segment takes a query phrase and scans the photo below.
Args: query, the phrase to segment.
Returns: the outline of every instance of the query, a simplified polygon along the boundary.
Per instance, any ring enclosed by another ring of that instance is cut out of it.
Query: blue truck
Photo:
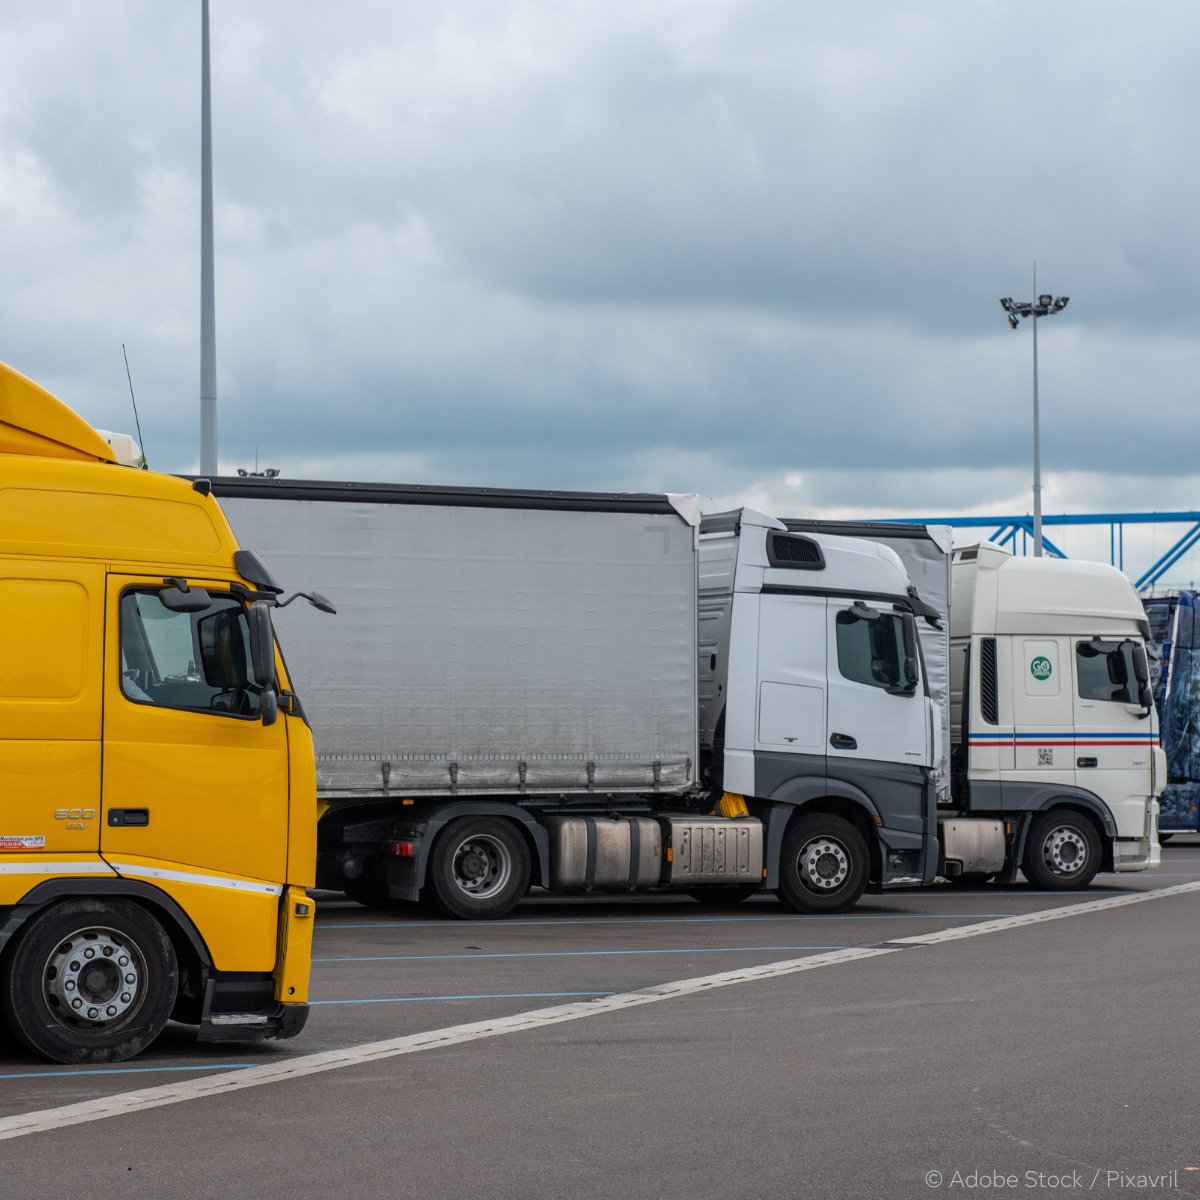
[[[1168,762],[1168,782],[1160,798],[1159,832],[1161,841],[1176,833],[1200,833],[1200,592],[1184,589],[1175,594],[1143,599],[1153,638],[1161,653],[1161,673],[1154,694],[1159,713],[1162,744]]]

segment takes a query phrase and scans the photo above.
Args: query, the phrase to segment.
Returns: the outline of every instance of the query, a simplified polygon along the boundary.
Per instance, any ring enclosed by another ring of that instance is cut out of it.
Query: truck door
[[[824,774],[826,685],[825,598],[803,595],[765,594],[760,597],[759,622],[756,750],[820,756],[814,768]]]
[[[159,598],[163,577],[108,576],[104,698],[105,747],[102,776],[102,853],[111,863],[130,864],[136,869],[121,873],[197,882],[187,868],[279,885],[284,881],[287,851],[288,785],[286,720],[263,726],[251,676],[248,623],[244,603],[227,592],[228,584],[192,582],[209,590],[213,604],[203,612],[171,612]],[[226,880],[222,887],[238,887],[237,880]]]
[[[904,764],[915,769],[929,765],[928,709],[920,675],[915,629],[911,615],[900,613],[884,600],[870,604],[833,599],[827,602],[826,627],[829,664],[829,689],[826,745],[831,773],[837,761],[865,763]],[[923,820],[923,810],[918,806],[916,812]]]
[[[1012,688],[1015,752],[1014,775],[1020,781],[1071,786],[1075,783],[1074,742],[1074,720],[1070,640],[1066,638],[1017,636],[1012,638]]]
[[[1116,638],[1073,639],[1075,675],[1074,702],[1075,735],[1074,764],[1076,785],[1104,799],[1117,819],[1119,837],[1144,837],[1145,803],[1150,791],[1150,760],[1157,737],[1149,710],[1138,702],[1140,690],[1134,656],[1142,648],[1135,640]]]

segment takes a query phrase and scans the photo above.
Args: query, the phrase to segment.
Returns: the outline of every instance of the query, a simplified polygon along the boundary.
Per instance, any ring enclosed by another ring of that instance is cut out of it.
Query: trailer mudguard
[[[392,836],[400,836],[412,842],[412,857],[407,859],[384,857],[389,894],[399,900],[417,900],[425,882],[429,853],[438,834],[451,821],[464,816],[484,816],[510,819],[517,823],[529,838],[533,855],[532,881],[542,887],[549,887],[549,871],[550,851],[548,832],[528,811],[515,804],[490,801],[464,800],[441,806],[430,812],[411,811],[407,818],[394,824]]]

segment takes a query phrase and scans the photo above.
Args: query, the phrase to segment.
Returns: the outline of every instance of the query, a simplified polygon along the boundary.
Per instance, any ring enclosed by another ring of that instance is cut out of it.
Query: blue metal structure
[[[1174,511],[1176,512],[1075,514],[1042,515],[1043,528],[1054,526],[1108,526],[1110,534],[1110,562],[1121,569],[1125,570],[1124,530],[1126,525],[1187,525],[1187,530],[1134,581],[1139,590],[1151,587],[1186,554],[1200,542],[1200,511]],[[892,523],[943,524],[958,528],[992,529],[989,540],[1003,546],[1011,543],[1014,553],[1025,553],[1033,536],[1033,517],[1022,516],[979,517],[881,518]],[[1068,557],[1043,532],[1043,544],[1047,553],[1062,558]]]

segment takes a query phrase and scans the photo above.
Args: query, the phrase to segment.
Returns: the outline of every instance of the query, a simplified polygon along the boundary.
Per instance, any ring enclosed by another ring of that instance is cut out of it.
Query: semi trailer
[[[786,520],[789,530],[830,532],[880,541],[895,550],[927,599],[948,604],[948,621],[917,627],[932,692],[946,707],[950,769],[939,779],[937,820],[942,876],[967,884],[994,878],[1011,883],[1020,869],[1036,885],[1047,888],[1085,887],[1099,871],[1138,871],[1159,863],[1157,798],[1169,779],[1151,688],[1150,627],[1132,584],[1122,573],[1106,565],[1051,558],[1021,558],[989,543],[952,549],[949,528],[879,522],[846,523]],[[1184,670],[1178,691],[1185,697],[1188,677]]]
[[[695,496],[591,494],[221,479],[212,484],[235,530],[281,575],[318,579],[339,606],[339,620],[322,627],[305,611],[283,613],[290,669],[302,684],[316,740],[319,797],[318,883],[379,907],[424,898],[459,918],[501,916],[534,885],[562,892],[671,890],[730,904],[765,887],[801,912],[835,912],[851,906],[868,886],[884,889],[930,882],[937,867],[933,782],[941,719],[926,690],[914,628],[934,616],[917,595],[893,551],[858,539],[790,534],[779,521],[748,509],[703,524]]]
[[[312,927],[316,792],[311,733],[275,646],[271,619],[280,594],[252,552],[240,548],[208,487],[120,464],[110,441],[35,383],[0,363],[0,1016],[14,1040],[36,1053],[64,1063],[117,1061],[147,1047],[170,1018],[196,1026],[201,1041],[292,1037],[305,1024]]]

